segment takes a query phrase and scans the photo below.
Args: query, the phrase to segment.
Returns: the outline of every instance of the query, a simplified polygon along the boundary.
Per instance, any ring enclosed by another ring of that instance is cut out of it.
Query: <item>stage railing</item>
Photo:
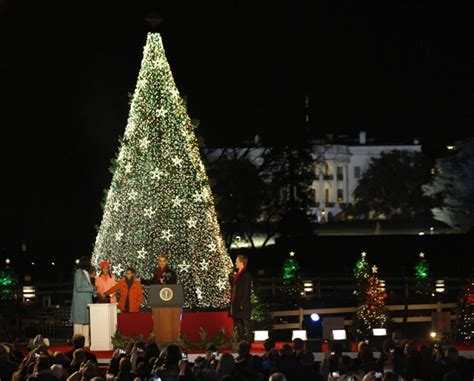
[[[347,327],[353,323],[351,318],[357,311],[358,307],[337,307],[335,308],[302,309],[279,311],[274,311],[271,316],[275,319],[296,318],[297,322],[282,322],[273,324],[272,328],[275,330],[298,329],[302,329],[305,317],[315,313],[319,315],[344,316],[344,323]],[[446,310],[450,311],[454,311],[458,308],[458,303],[440,303],[424,304],[394,305],[385,305],[387,311],[392,313],[401,311],[405,311],[405,306],[410,311],[414,311],[423,312],[423,314],[416,316],[406,316],[406,323],[420,323],[432,321],[431,312],[441,312]],[[403,323],[405,317],[399,316],[390,316],[393,323]],[[455,320],[457,316],[453,313],[450,320]],[[429,316],[425,313],[429,311]]]

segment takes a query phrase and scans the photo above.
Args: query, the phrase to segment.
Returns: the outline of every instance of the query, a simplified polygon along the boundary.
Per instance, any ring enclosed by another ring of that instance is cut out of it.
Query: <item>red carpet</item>
[[[199,341],[199,330],[201,327],[207,331],[209,337],[213,337],[217,333],[219,329],[224,328],[229,335],[233,328],[233,321],[228,315],[228,311],[220,311],[216,312],[183,312],[181,324],[181,332],[187,336],[192,341]],[[138,313],[122,313],[118,314],[118,329],[120,333],[126,336],[131,336],[142,335],[146,340],[153,329],[153,325],[151,312],[140,312]]]

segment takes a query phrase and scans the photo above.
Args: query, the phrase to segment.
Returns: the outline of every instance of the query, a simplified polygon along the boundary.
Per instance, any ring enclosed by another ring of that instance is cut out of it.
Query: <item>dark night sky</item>
[[[62,6],[45,2],[0,0],[0,98],[2,135],[0,152],[3,194],[1,198],[2,230],[0,245],[3,254],[12,255],[25,240],[31,254],[76,257],[90,252],[95,236],[94,224],[100,224],[102,190],[110,184],[108,165],[116,150],[118,136],[124,132],[128,109],[127,92],[133,92],[148,28],[142,19],[151,10],[157,10],[165,20],[160,29],[169,61],[180,92],[187,95],[191,116],[202,120],[199,132],[209,144],[235,144],[258,134],[269,137],[297,130],[303,123],[304,94],[311,96],[312,131],[315,136],[330,132],[355,134],[363,129],[373,136],[411,141],[417,136],[424,144],[445,144],[468,135],[473,124],[474,80],[474,5],[466,5],[462,8],[447,2],[402,0],[393,2],[337,1],[286,2],[234,1],[205,2],[163,1],[147,2],[129,1],[127,6],[114,2],[71,1]]]

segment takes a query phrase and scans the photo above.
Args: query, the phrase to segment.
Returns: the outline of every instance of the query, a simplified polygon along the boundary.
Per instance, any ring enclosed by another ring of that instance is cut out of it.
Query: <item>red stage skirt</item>
[[[181,320],[181,332],[187,336],[192,341],[199,341],[199,330],[201,327],[207,332],[209,337],[213,337],[217,333],[219,329],[224,328],[229,335],[233,329],[233,321],[228,315],[228,311],[220,311],[216,312],[183,312]],[[151,312],[139,312],[137,313],[118,313],[118,329],[121,334],[125,336],[130,336],[143,335],[145,341],[153,330],[153,325]]]

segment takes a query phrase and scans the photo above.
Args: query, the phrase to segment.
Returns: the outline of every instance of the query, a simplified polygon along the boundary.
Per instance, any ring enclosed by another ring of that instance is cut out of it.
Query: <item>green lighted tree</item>
[[[414,268],[415,272],[416,284],[416,293],[420,295],[429,295],[432,293],[430,277],[429,263],[426,259],[425,253],[421,252],[419,254],[419,259],[417,263]]]
[[[367,260],[367,254],[364,252],[362,252],[360,257],[357,261],[354,267],[353,271],[353,275],[356,281],[357,287],[354,293],[357,295],[361,293],[365,289],[368,276],[369,276],[369,264]]]
[[[251,313],[251,320],[252,328],[258,330],[260,329],[267,330],[271,327],[272,321],[271,309],[269,303],[265,302],[252,288],[251,299],[251,304],[252,308]]]
[[[386,292],[378,277],[377,272],[378,270],[376,266],[372,266],[372,272],[366,279],[366,287],[364,291],[361,295],[361,303],[360,303],[353,323],[357,336],[368,337],[372,334],[372,329],[377,328],[387,328],[388,316],[385,309],[385,300],[387,296]]]
[[[290,256],[286,258],[283,265],[283,273],[282,275],[283,279],[283,283],[286,285],[293,284],[296,282],[298,273],[300,269],[299,263],[297,261],[294,256],[294,252],[290,252]]]
[[[9,301],[15,299],[15,294],[16,288],[18,281],[17,277],[11,268],[7,267],[6,269],[0,270],[0,300],[5,301]]]
[[[419,280],[421,281],[426,280],[429,276],[429,265],[427,261],[426,260],[425,255],[422,251],[420,254],[419,252],[419,260],[415,267],[415,277]]]
[[[131,103],[128,121],[114,168],[112,182],[105,201],[103,218],[96,239],[92,261],[96,266],[102,259],[110,260],[114,271],[120,273],[128,266],[135,267],[140,277],[151,279],[159,254],[168,255],[171,268],[176,270],[179,282],[185,286],[185,308],[221,308],[227,306],[230,294],[227,276],[233,267],[225,247],[215,213],[214,202],[207,174],[201,159],[193,126],[176,86],[165,54],[160,34],[150,32],[147,39],[136,88]]]

